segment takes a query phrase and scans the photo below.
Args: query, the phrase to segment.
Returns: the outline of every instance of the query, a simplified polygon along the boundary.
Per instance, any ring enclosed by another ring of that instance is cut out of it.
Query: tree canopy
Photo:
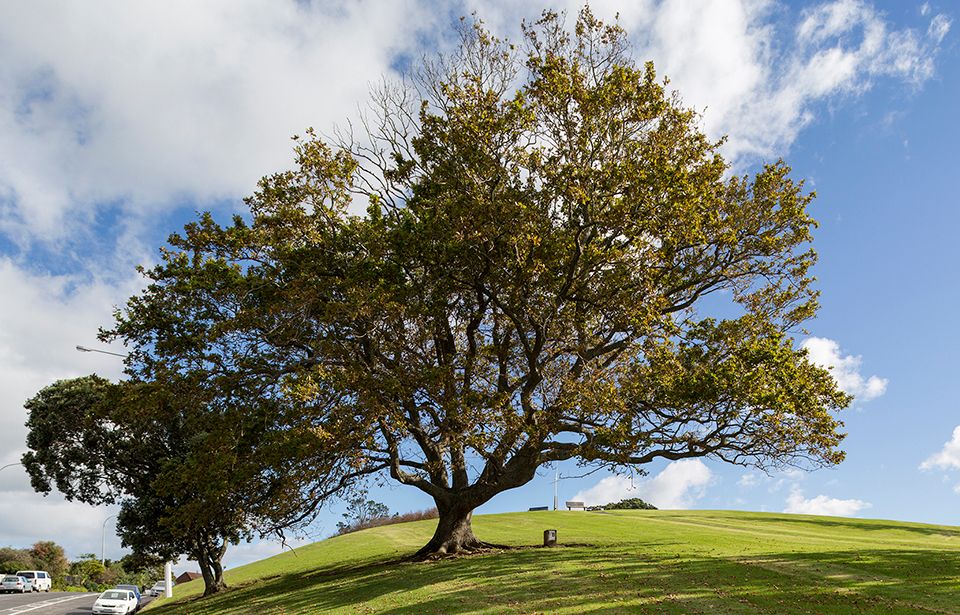
[[[207,213],[171,237],[160,264],[145,272],[151,284],[131,299],[103,339],[120,339],[130,347],[129,377],[144,384],[181,377],[216,412],[263,410],[263,421],[294,438],[283,454],[289,472],[301,478],[295,509],[272,511],[287,523],[308,519],[322,500],[363,476],[381,473],[433,497],[441,516],[436,533],[421,556],[481,548],[469,525],[472,510],[503,491],[527,484],[541,465],[568,460],[641,470],[650,461],[702,457],[765,468],[781,464],[829,465],[842,461],[840,423],[833,413],[849,403],[828,372],[812,364],[793,338],[817,311],[817,292],[812,288],[811,198],[781,160],[765,166],[751,177],[732,175],[719,147],[699,130],[698,117],[657,77],[652,64],[636,65],[620,27],[600,23],[586,8],[569,32],[562,16],[549,12],[525,27],[522,45],[500,41],[477,23],[464,25],[458,51],[424,63],[407,82],[378,89],[360,135],[347,130],[332,142],[311,131],[295,141],[296,167],[265,177],[247,203],[250,213],[223,225]]]

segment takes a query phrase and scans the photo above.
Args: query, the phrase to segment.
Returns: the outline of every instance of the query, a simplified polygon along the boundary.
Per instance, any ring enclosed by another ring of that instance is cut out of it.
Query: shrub
[[[607,510],[630,509],[651,510],[655,510],[658,508],[648,503],[639,498],[630,498],[619,501],[619,502],[608,504],[603,508]]]

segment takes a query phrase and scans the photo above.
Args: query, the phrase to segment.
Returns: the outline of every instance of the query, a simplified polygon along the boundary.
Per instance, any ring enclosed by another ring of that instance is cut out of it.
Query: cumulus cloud
[[[831,498],[825,495],[820,495],[807,499],[803,497],[803,493],[799,488],[794,488],[786,500],[786,508],[782,511],[786,513],[834,516],[856,516],[859,511],[871,507],[871,503],[860,500]]]
[[[116,357],[94,353],[79,353],[75,348],[77,344],[102,348],[95,338],[98,326],[110,324],[111,309],[136,287],[139,281],[133,278],[117,283],[79,276],[33,274],[8,259],[0,258],[0,287],[4,292],[4,300],[0,302],[0,388],[3,392],[0,405],[0,466],[18,462],[25,449],[27,413],[22,404],[41,388],[58,380],[96,372],[104,377],[119,378],[123,363]],[[99,509],[79,504],[68,504],[56,495],[45,498],[33,493],[22,467],[14,466],[0,472],[0,519],[42,518],[44,523],[28,525],[43,532],[32,539],[52,539],[63,545],[72,553],[91,551],[92,534],[99,546],[100,524],[108,514]],[[14,541],[24,541],[23,532],[5,537],[0,531],[0,544],[23,546]]]
[[[208,207],[249,194],[261,175],[290,165],[289,137],[312,125],[323,131],[355,114],[373,82],[427,49],[443,46],[453,17],[476,10],[498,32],[517,38],[519,19],[535,17],[540,8],[518,0],[502,3],[468,0],[456,5],[410,0],[369,0],[339,3],[255,0],[238,4],[226,0],[131,3],[115,0],[89,5],[38,0],[28,6],[0,4],[0,157],[0,230],[22,242],[55,240],[93,222],[102,207],[121,205],[125,211],[147,216],[189,203]],[[638,59],[653,59],[691,106],[705,110],[704,126],[712,136],[731,135],[725,150],[734,159],[780,155],[816,115],[815,105],[834,95],[864,92],[879,78],[890,77],[915,87],[933,76],[938,46],[952,25],[944,14],[924,15],[922,27],[896,28],[872,5],[853,0],[821,2],[793,16],[793,26],[779,23],[773,2],[753,0],[670,0],[624,3],[601,0],[591,7],[608,21],[617,14],[634,39]],[[583,4],[578,0],[560,0],[553,5],[574,13]]]
[[[893,78],[915,89],[933,76],[940,43],[952,25],[944,14],[931,15],[929,7],[922,14],[923,21],[914,28],[895,27],[874,5],[857,0],[836,0],[812,4],[785,24],[774,19],[783,15],[784,4],[763,0],[650,0],[627,3],[605,0],[590,3],[595,13],[608,20],[619,14],[621,24],[633,35],[638,57],[653,60],[661,74],[667,74],[688,105],[705,110],[704,125],[710,136],[730,135],[724,150],[730,159],[748,161],[783,154],[803,128],[816,119],[816,106],[826,100],[864,93],[881,78]],[[507,29],[516,13],[525,11],[533,17],[535,9],[517,0],[493,10],[493,24]],[[491,15],[488,3],[476,0],[469,4],[483,15]],[[574,14],[582,3],[569,0],[558,5]]]
[[[0,525],[0,546],[12,546],[25,549],[40,540],[53,540],[65,548],[68,557],[74,558],[84,553],[101,553],[101,532],[105,531],[104,544],[106,556],[112,558],[121,557],[120,539],[115,536],[113,521],[109,518],[116,513],[116,507],[95,507],[75,502],[69,502],[57,493],[42,497],[33,492],[25,473],[19,468],[9,468],[0,472],[2,483],[0,494],[0,519],[5,520]]]
[[[844,391],[854,396],[861,401],[868,401],[884,394],[888,383],[887,379],[874,376],[864,377],[860,372],[862,360],[861,356],[843,355],[837,342],[828,338],[812,337],[804,341],[800,347],[807,350],[810,361],[830,371],[838,386]]]
[[[3,3],[0,13],[0,153],[5,161],[0,174],[0,229],[52,238],[67,234],[63,219],[90,223],[98,205],[124,202],[131,211],[162,210],[187,201],[206,203],[248,195],[261,175],[290,166],[291,149],[288,137],[314,125],[327,132],[334,123],[355,114],[371,83],[389,72],[399,54],[413,52],[421,29],[429,28],[435,14],[423,2],[386,0],[334,3],[255,0],[238,4],[224,0],[132,3],[114,0],[92,7],[38,0],[27,9]]]
[[[745,488],[749,488],[757,485],[760,481],[757,474],[751,472],[746,474],[742,475],[738,481],[738,485]]]
[[[704,495],[705,489],[711,482],[713,475],[709,468],[700,460],[680,460],[669,463],[665,469],[651,479],[640,481],[634,481],[628,476],[614,475],[603,479],[591,488],[579,492],[573,497],[573,501],[582,501],[589,506],[606,504],[628,498],[640,498],[662,509],[677,509],[688,508]]]
[[[951,439],[945,443],[942,449],[929,457],[921,463],[920,469],[924,470],[939,469],[947,470],[956,469],[960,469],[960,424],[953,431]]]

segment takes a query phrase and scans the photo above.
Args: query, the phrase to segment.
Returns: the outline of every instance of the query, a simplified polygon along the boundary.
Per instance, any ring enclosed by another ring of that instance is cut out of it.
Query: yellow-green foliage
[[[523,548],[427,563],[402,562],[432,534],[434,520],[383,527],[333,538],[227,572],[232,589],[221,595],[197,600],[203,584],[198,580],[175,588],[174,603],[158,603],[151,613],[387,613],[400,614],[455,613],[885,613],[960,613],[960,528],[875,520],[721,511],[617,511],[609,512],[544,512],[478,516],[473,522],[479,538]],[[561,547],[550,549],[537,547],[546,528],[557,528]]]

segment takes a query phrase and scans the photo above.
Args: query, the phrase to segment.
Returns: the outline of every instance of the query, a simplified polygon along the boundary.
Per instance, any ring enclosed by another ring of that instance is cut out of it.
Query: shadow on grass
[[[216,597],[166,605],[153,611],[159,615],[170,613],[315,613],[333,611],[403,615],[450,613],[550,612],[564,609],[579,613],[649,612],[654,613],[914,613],[919,612],[960,613],[960,553],[947,551],[873,550],[767,554],[741,557],[685,557],[663,551],[653,552],[657,545],[633,543],[616,549],[596,548],[520,549],[501,553],[423,563],[398,560],[347,568],[322,569],[308,574],[282,576],[257,585],[237,588]]]
[[[867,520],[817,517],[809,519],[799,518],[788,516],[765,516],[750,519],[750,523],[778,524],[789,523],[808,526],[812,529],[827,527],[868,531],[889,531],[915,533],[932,536],[960,538],[960,527],[929,526],[919,525],[907,525],[901,522],[891,523],[875,520]]]

